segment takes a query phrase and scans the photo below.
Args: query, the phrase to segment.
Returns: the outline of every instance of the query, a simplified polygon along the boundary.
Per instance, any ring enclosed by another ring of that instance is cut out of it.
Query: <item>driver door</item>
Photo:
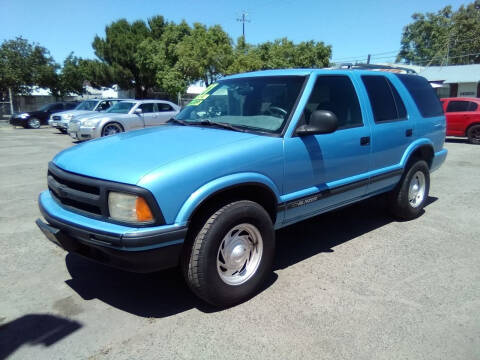
[[[370,142],[371,132],[369,124],[363,120],[367,117],[362,110],[354,84],[348,75],[325,75],[317,77],[315,84],[298,125],[308,123],[311,113],[317,110],[326,110],[335,114],[339,123],[339,127],[335,132],[328,134],[309,135],[300,137],[295,135],[289,138],[285,138],[285,185],[283,198],[285,202],[285,223],[295,222],[361,197],[366,193],[369,177],[365,174],[370,170],[371,152]]]

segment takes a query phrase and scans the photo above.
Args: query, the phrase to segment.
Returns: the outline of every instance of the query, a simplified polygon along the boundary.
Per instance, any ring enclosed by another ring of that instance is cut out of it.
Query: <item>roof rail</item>
[[[387,65],[371,64],[362,64],[342,63],[334,68],[343,69],[354,69],[365,70],[382,71],[398,73],[411,74],[418,74],[412,69],[404,67]]]

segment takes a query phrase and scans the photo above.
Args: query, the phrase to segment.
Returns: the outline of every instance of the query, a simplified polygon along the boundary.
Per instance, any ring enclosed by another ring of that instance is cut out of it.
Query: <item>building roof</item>
[[[439,82],[443,81],[445,83],[461,83],[476,82],[480,81],[480,64],[474,64],[470,65],[464,65],[442,66],[433,66],[427,67],[417,73],[424,77],[429,81],[434,81]]]

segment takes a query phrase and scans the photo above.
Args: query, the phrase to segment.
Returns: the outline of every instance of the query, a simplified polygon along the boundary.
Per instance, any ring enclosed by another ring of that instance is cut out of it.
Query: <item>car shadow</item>
[[[0,360],[6,359],[19,348],[26,344],[31,346],[40,345],[47,347],[61,340],[81,328],[82,324],[76,321],[49,314],[28,314],[0,326]]]
[[[149,274],[130,273],[92,262],[74,254],[67,254],[66,265],[71,278],[65,282],[85,300],[98,299],[116,308],[138,316],[150,318],[163,318],[195,308],[206,313],[223,310],[206,304],[200,300],[190,291],[178,269],[172,269]],[[386,211],[384,197],[377,197],[345,208],[315,217],[287,227],[276,232],[277,245],[274,270],[284,269],[320,253],[332,253],[334,247],[394,221]],[[257,294],[269,288],[279,276],[273,271],[271,276]],[[429,197],[426,207],[438,198]]]

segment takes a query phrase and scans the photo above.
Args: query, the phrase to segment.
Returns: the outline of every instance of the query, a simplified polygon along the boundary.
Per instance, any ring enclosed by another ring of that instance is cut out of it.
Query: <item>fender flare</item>
[[[280,200],[280,193],[278,188],[272,180],[264,175],[257,173],[249,173],[238,173],[225,176],[215,179],[203,185],[193,192],[183,204],[176,216],[175,221],[176,224],[185,225],[189,220],[195,209],[211,196],[216,194],[229,188],[233,188],[238,185],[259,185],[268,188],[275,196],[278,204]]]
[[[418,149],[423,146],[428,146],[432,149],[434,154],[435,154],[434,145],[432,141],[426,138],[420,138],[411,143],[407,148],[404,153],[400,162],[400,167],[405,168],[409,160],[414,152]]]

